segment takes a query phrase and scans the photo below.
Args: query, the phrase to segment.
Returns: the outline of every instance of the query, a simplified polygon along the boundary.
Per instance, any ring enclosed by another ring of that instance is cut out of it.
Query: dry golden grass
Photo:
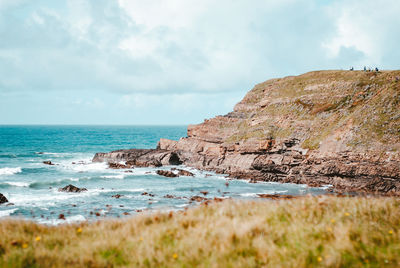
[[[44,226],[21,220],[4,220],[0,222],[0,266],[11,267],[47,267],[86,266],[95,267],[118,266],[151,267],[384,267],[400,267],[400,200],[395,198],[343,198],[323,196],[301,198],[290,200],[250,202],[226,201],[218,204],[204,205],[179,213],[162,213],[143,215],[124,220],[105,220],[90,224],[66,225],[55,227]]]

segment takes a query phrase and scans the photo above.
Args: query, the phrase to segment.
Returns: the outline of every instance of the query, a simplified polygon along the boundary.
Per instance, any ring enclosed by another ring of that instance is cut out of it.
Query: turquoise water
[[[129,171],[108,169],[106,163],[90,163],[96,152],[106,152],[119,149],[136,148],[154,148],[160,138],[177,139],[186,136],[186,126],[0,126],[0,193],[4,194],[12,204],[0,206],[0,217],[10,216],[31,219],[41,223],[52,224],[98,219],[105,217],[123,217],[135,214],[145,210],[179,210],[192,205],[186,197],[201,195],[200,191],[209,191],[208,197],[216,197],[246,199],[256,199],[258,193],[278,193],[300,195],[309,193],[318,194],[326,192],[323,188],[309,188],[304,185],[269,183],[251,184],[241,180],[231,180],[226,187],[227,177],[184,167],[197,175],[193,177],[166,178],[155,174],[157,169],[167,169],[171,167],[151,168],[134,168]],[[62,193],[57,190],[69,184],[87,188],[88,192],[76,193]],[[178,199],[163,198],[168,194],[184,198]],[[46,159],[51,161],[56,165],[52,166],[43,164]],[[142,195],[144,191],[155,195],[153,197]],[[60,214],[64,214],[66,220],[58,219]],[[119,199],[113,198],[116,194],[122,195]]]

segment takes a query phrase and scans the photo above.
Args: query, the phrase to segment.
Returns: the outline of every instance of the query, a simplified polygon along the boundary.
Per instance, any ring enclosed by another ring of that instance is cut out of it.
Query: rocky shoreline
[[[266,181],[305,184],[312,186],[332,185],[333,191],[341,193],[346,192],[359,192],[395,195],[400,195],[400,84],[394,80],[400,72],[396,71],[377,73],[372,73],[337,71],[326,71],[309,73],[296,77],[270,80],[257,86],[247,94],[243,100],[236,105],[233,112],[207,120],[201,124],[188,126],[187,136],[177,141],[161,139],[156,149],[138,149],[120,150],[107,153],[98,153],[93,157],[93,162],[125,163],[129,167],[156,167],[168,165],[184,165],[202,170],[226,174],[233,178],[247,179],[251,182]]]
[[[286,183],[306,184],[313,187],[318,187],[326,185],[332,185],[334,191],[339,193],[350,192],[360,192],[386,194],[399,194],[400,186],[399,168],[400,164],[399,159],[383,159],[379,157],[370,157],[363,155],[349,153],[324,157],[320,157],[313,155],[304,155],[295,149],[285,148],[283,143],[276,151],[263,152],[258,151],[242,153],[234,151],[228,152],[221,146],[221,154],[210,154],[206,153],[210,147],[206,148],[211,144],[194,139],[190,142],[190,138],[183,138],[180,142],[165,140],[160,141],[157,149],[150,149],[145,152],[139,149],[120,150],[107,153],[96,153],[92,162],[127,163],[131,167],[158,167],[166,165],[183,165],[200,169],[228,175],[233,178],[246,179],[251,182],[268,181]],[[179,147],[180,143],[188,144],[192,142],[193,150],[186,150]]]

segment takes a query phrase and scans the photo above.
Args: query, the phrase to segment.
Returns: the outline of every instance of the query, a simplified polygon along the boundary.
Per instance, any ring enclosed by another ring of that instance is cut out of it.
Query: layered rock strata
[[[253,182],[264,181],[302,183],[312,186],[332,185],[336,192],[346,192],[357,191],[396,194],[400,194],[400,71],[380,72],[321,71],[308,73],[301,76],[270,80],[256,86],[235,106],[234,111],[224,116],[217,116],[198,125],[189,125],[186,137],[176,141],[161,139],[156,149],[143,150],[135,149],[96,154],[93,161],[122,162],[132,166],[147,166],[178,165],[182,164],[200,169],[224,173],[236,178],[249,179]]]

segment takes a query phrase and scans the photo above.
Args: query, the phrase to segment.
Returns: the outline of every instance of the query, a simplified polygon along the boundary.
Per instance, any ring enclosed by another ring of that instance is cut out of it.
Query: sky
[[[87,124],[174,125],[200,123],[205,119],[230,112],[233,108],[254,85],[272,78],[301,74],[309,71],[327,69],[348,69],[353,65],[357,70],[367,66],[385,69],[400,69],[400,1],[392,0],[205,0],[0,0],[0,124]]]

